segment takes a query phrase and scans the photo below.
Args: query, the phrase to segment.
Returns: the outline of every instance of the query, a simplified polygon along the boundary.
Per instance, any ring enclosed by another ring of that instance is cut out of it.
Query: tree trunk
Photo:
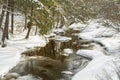
[[[25,19],[25,23],[24,30],[27,29],[27,7],[25,5],[25,13],[24,11]],[[25,4],[26,4],[26,3],[25,2]]]
[[[4,17],[5,11],[3,10],[7,8],[5,7],[7,6],[3,5],[2,11],[0,19],[0,29],[2,29],[2,25]],[[4,3],[6,3],[6,0],[4,0]]]
[[[8,31],[9,19],[9,12],[7,12],[6,17],[5,26],[3,31],[2,40],[2,45],[0,46],[5,47],[5,38],[9,39],[8,38]]]
[[[25,36],[26,39],[30,37],[29,36],[32,25],[33,19],[32,21],[33,13],[33,3],[31,6],[31,11],[30,20],[27,25],[28,30],[27,33],[26,38]]]
[[[25,23],[24,30],[27,29],[27,15],[25,11]]]
[[[12,9],[11,10],[12,14],[11,15],[11,32],[13,35],[14,27],[14,0],[11,0],[11,4],[10,5]]]
[[[8,0],[8,4],[6,16],[5,25],[3,31],[2,39],[1,42],[2,40],[1,47],[5,47],[5,40],[6,38],[9,39],[8,35],[8,31],[9,21],[9,6],[10,0]]]
[[[28,29],[26,37],[25,36],[26,39],[29,38],[30,30],[31,30],[32,22],[28,22],[27,27]]]
[[[37,27],[36,25],[35,35],[37,35]]]

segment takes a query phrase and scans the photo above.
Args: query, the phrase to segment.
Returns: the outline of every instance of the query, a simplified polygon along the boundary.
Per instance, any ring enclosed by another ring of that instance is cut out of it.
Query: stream
[[[105,39],[106,34],[105,33],[103,37],[94,34],[98,34],[94,32],[97,31],[102,31],[102,29],[97,28],[97,29],[94,27],[90,29],[89,28],[87,29],[86,27],[86,31],[80,32],[81,26],[78,24],[74,24],[73,28],[72,26],[68,29],[64,31],[65,30],[60,30],[60,29],[53,32],[53,33],[57,35],[53,36],[48,36],[49,40],[45,46],[41,47],[38,46],[27,50],[21,53],[21,59],[19,63],[8,71],[1,80],[120,80],[120,60],[119,56],[120,50],[119,52],[120,46],[120,41],[119,37],[117,38],[115,38],[116,34],[111,37],[106,37]],[[90,25],[94,26],[99,25],[96,23],[91,23]],[[108,33],[107,36],[109,35]],[[107,43],[106,41],[107,39]]]

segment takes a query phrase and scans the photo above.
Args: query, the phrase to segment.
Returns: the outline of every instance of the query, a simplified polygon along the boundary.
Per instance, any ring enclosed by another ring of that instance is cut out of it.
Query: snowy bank
[[[0,48],[0,62],[1,60],[0,65],[0,75],[4,75],[6,73],[20,61],[21,53],[26,50],[30,48],[41,46],[44,46],[46,42],[45,41],[43,38],[44,37],[37,36],[39,35],[34,36],[30,36],[30,38],[28,39],[24,39],[24,35],[20,35],[18,36],[18,35],[11,38],[11,39],[7,41],[7,46],[4,48]]]
[[[98,79],[106,80],[110,79],[113,80],[119,80],[119,75],[116,73],[120,70],[116,67],[120,67],[120,64],[119,65],[118,61],[120,62],[120,59],[117,59],[114,57],[103,55],[105,54],[101,52],[96,50],[78,50],[77,53],[77,55],[90,58],[92,59],[85,68],[80,71],[73,76],[72,80],[100,80]],[[108,79],[106,79],[107,77]]]

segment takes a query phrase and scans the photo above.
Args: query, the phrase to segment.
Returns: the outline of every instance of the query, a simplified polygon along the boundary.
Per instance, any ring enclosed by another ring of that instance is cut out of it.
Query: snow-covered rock
[[[56,36],[55,39],[56,41],[63,42],[67,42],[71,40],[72,38],[71,37],[61,36]]]
[[[104,56],[105,56],[103,52],[96,50],[88,50],[82,49],[84,50],[79,50],[75,53],[78,55],[89,58],[93,59],[98,58]]]
[[[64,53],[69,55],[70,54],[74,53],[72,49],[67,48],[63,50]]]
[[[80,30],[84,28],[85,26],[85,24],[77,23],[73,23],[73,24],[69,26],[69,29],[78,30]]]

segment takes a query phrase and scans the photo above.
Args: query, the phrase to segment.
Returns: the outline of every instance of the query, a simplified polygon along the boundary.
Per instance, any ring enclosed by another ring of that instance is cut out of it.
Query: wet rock
[[[78,30],[68,29],[65,33],[64,35],[70,37],[71,37],[71,35],[76,33],[79,34],[80,32],[80,30]]]

